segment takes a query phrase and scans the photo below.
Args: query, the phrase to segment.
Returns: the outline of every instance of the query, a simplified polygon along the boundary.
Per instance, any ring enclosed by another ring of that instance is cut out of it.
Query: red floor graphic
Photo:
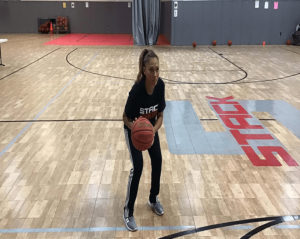
[[[79,46],[85,45],[83,46],[92,45],[133,45],[133,40],[132,35],[128,34],[67,34],[69,35],[65,35],[58,38],[45,43],[45,45],[72,45]],[[157,45],[169,45],[168,41],[164,36],[160,35],[157,42]]]

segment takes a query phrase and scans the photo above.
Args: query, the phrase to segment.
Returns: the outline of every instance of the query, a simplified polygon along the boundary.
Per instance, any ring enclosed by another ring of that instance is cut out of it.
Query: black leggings
[[[130,157],[133,167],[130,171],[126,198],[125,207],[129,209],[129,216],[133,215],[134,208],[134,204],[137,196],[139,183],[143,168],[143,157],[142,152],[137,150],[133,145],[131,139],[131,131],[126,129],[125,130],[125,137],[128,148],[129,149]],[[162,158],[159,137],[157,132],[156,132],[153,145],[148,150],[149,155],[151,159],[152,170],[151,179],[151,186],[149,200],[155,203],[156,197],[159,193],[160,187],[160,178],[161,174]]]

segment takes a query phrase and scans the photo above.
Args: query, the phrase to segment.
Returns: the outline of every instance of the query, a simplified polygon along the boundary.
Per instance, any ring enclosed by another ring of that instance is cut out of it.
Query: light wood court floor
[[[146,205],[150,188],[150,178],[151,168],[148,154],[144,153],[144,167],[135,209],[135,215],[140,231],[129,233],[123,226],[122,215],[126,193],[129,171],[131,167],[121,119],[126,99],[137,73],[139,55],[143,47],[131,46],[100,46],[86,47],[42,45],[56,36],[43,35],[9,34],[0,36],[9,40],[2,47],[2,59],[5,66],[0,66],[0,239],[14,239],[53,238],[57,239],[76,238],[158,238],[181,231],[215,224],[248,219],[277,216],[300,215],[300,166],[289,166],[279,155],[274,154],[281,166],[255,166],[246,154],[194,153],[175,154],[170,151],[170,143],[167,139],[167,122],[161,127],[160,136],[163,158],[160,199],[165,208],[165,215],[161,217],[155,216]],[[177,101],[189,102],[206,133],[229,132],[213,109],[207,96],[222,98],[232,96],[239,102],[265,101],[282,102],[300,112],[300,48],[295,46],[234,46],[171,47],[152,47],[160,58],[160,76],[166,80],[166,100],[170,103]],[[299,133],[300,119],[291,115],[284,115],[293,123],[285,124],[277,118],[285,112],[283,108],[272,115],[266,106],[266,111],[251,112],[262,126],[272,134],[296,163],[300,165],[300,139],[295,132]],[[203,239],[239,238],[268,221],[256,223],[249,223],[194,233],[184,237]],[[290,221],[284,222],[256,233],[253,238],[275,239],[300,238],[299,220],[295,217]],[[213,139],[209,143],[212,151],[217,150]],[[225,141],[221,151],[227,148]]]

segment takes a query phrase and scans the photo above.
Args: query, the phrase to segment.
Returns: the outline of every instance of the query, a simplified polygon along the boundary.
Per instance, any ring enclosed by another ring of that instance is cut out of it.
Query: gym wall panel
[[[300,24],[300,0],[295,1],[289,0],[291,1],[287,0],[285,1],[281,1],[281,10],[283,13],[284,17],[280,18],[280,31],[282,31],[282,35],[285,36],[290,36],[296,29],[296,25]]]
[[[224,45],[228,40],[230,40],[235,44],[241,44],[241,31],[242,25],[240,17],[240,13],[239,13],[241,8],[242,2],[240,1],[235,4],[231,4],[231,2],[225,1],[222,2],[221,19],[222,24],[219,24],[221,29],[221,35],[218,35],[217,40],[221,37],[221,41]]]
[[[85,2],[75,2],[75,8],[71,8],[71,2],[67,2],[67,8],[62,8],[62,2],[54,1],[48,1],[44,2],[36,1],[0,1],[0,33],[38,33],[38,18],[55,18],[58,16],[66,16],[69,18],[70,28],[72,33],[109,33],[113,34],[117,33],[122,34],[132,34],[132,21],[131,23],[132,8],[129,8],[127,2],[89,2],[89,8],[85,8]]]
[[[161,1],[161,5],[160,22],[160,34],[162,34],[167,38],[170,43],[171,41],[171,31],[172,25],[171,27],[172,14],[171,16],[172,10],[172,5],[171,1]]]
[[[178,16],[174,18],[174,1],[168,0],[161,0],[161,6],[160,33],[164,35],[170,41],[171,45],[191,45],[193,41],[203,45],[211,44],[211,40],[217,40],[217,44],[227,44],[227,40],[232,40],[233,44],[262,44],[262,40],[269,44],[285,44],[286,40],[290,38],[295,29],[296,25],[300,23],[300,0],[279,0],[279,8],[276,10],[273,9],[274,0],[269,0],[269,9],[264,9],[264,0],[260,0],[260,7],[255,9],[253,0],[184,0],[178,1]],[[62,1],[19,1],[15,0],[7,1],[0,0],[0,33],[38,33],[38,18],[54,18],[58,16],[65,16],[69,17],[70,28],[72,33],[103,33],[112,34],[117,33],[132,34],[132,8],[128,7],[128,1],[99,1],[89,1],[89,8],[85,8],[85,2],[75,1],[75,8],[72,10],[70,0],[66,1],[67,5],[66,9],[62,9]]]
[[[178,1],[178,16],[174,18],[174,0],[172,3],[172,20],[171,45],[190,45],[194,40],[199,44],[210,44],[214,39],[219,44],[227,44],[227,40],[232,40],[234,44],[262,44],[263,40],[268,44],[285,44],[286,40],[291,38],[291,33],[295,31],[295,27],[300,21],[300,0],[279,0],[279,7],[276,11],[274,8],[274,0],[269,0],[269,8],[264,10],[264,0],[260,0],[260,7],[256,9],[254,0],[182,0]]]

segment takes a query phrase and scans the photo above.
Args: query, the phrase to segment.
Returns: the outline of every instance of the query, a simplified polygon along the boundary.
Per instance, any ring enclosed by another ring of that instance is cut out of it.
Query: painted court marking
[[[68,86],[72,84],[72,83],[82,72],[83,71],[78,71],[75,75],[59,92],[52,98],[50,100],[43,108],[34,118],[34,121],[38,119],[48,108],[65,90]],[[29,122],[17,135],[17,136],[10,141],[5,147],[5,148],[1,150],[0,155],[0,157],[4,155],[13,145],[30,127],[33,123],[34,122]],[[99,53],[96,53],[95,55],[91,57],[91,58],[88,62],[83,68],[86,68],[95,58]]]
[[[227,222],[210,225],[193,229],[183,231],[168,235],[160,238],[161,239],[171,239],[180,237],[205,231],[208,231],[214,229],[226,228],[230,228],[233,226],[238,226],[237,230],[241,228],[241,224],[243,229],[249,229],[251,230],[244,235],[239,239],[248,239],[255,235],[256,234],[268,228],[273,227],[277,227],[276,225],[286,222],[292,221],[296,221],[300,219],[300,215],[291,215],[289,216],[282,216],[255,218],[236,221]],[[252,227],[247,225],[243,225],[242,224],[251,223],[256,223],[261,222],[265,223],[261,225],[256,227]],[[282,225],[285,226],[291,226],[289,225]],[[281,229],[283,228],[285,227],[281,227]]]
[[[94,227],[90,228],[27,228],[5,229],[0,229],[0,233],[2,234],[25,233],[51,233],[74,232],[96,232],[119,231],[126,231],[128,230],[124,227]],[[139,226],[139,231],[163,231],[182,230],[195,229],[195,226],[163,226],[153,227],[141,226],[140,228]],[[239,225],[235,226],[231,226],[224,229],[228,230],[251,230],[255,228],[254,226],[248,225]],[[277,225],[279,226],[275,226],[275,228],[282,229],[300,229],[300,225]]]
[[[298,164],[287,151],[280,141],[254,116],[250,112],[268,112],[279,122],[290,130],[296,136],[300,138],[300,129],[297,121],[300,117],[300,111],[291,105],[283,101],[277,100],[258,101],[254,100],[242,101],[233,100],[233,96],[222,98],[208,97],[208,103],[226,130],[226,132],[206,132],[193,108],[192,104],[188,101],[168,101],[164,116],[164,122],[169,150],[174,154],[207,154],[218,155],[222,154],[229,155],[239,155],[246,154],[254,166],[282,166],[275,156],[276,154],[280,155],[288,166],[298,166]],[[260,157],[261,153],[265,157],[264,161]]]

